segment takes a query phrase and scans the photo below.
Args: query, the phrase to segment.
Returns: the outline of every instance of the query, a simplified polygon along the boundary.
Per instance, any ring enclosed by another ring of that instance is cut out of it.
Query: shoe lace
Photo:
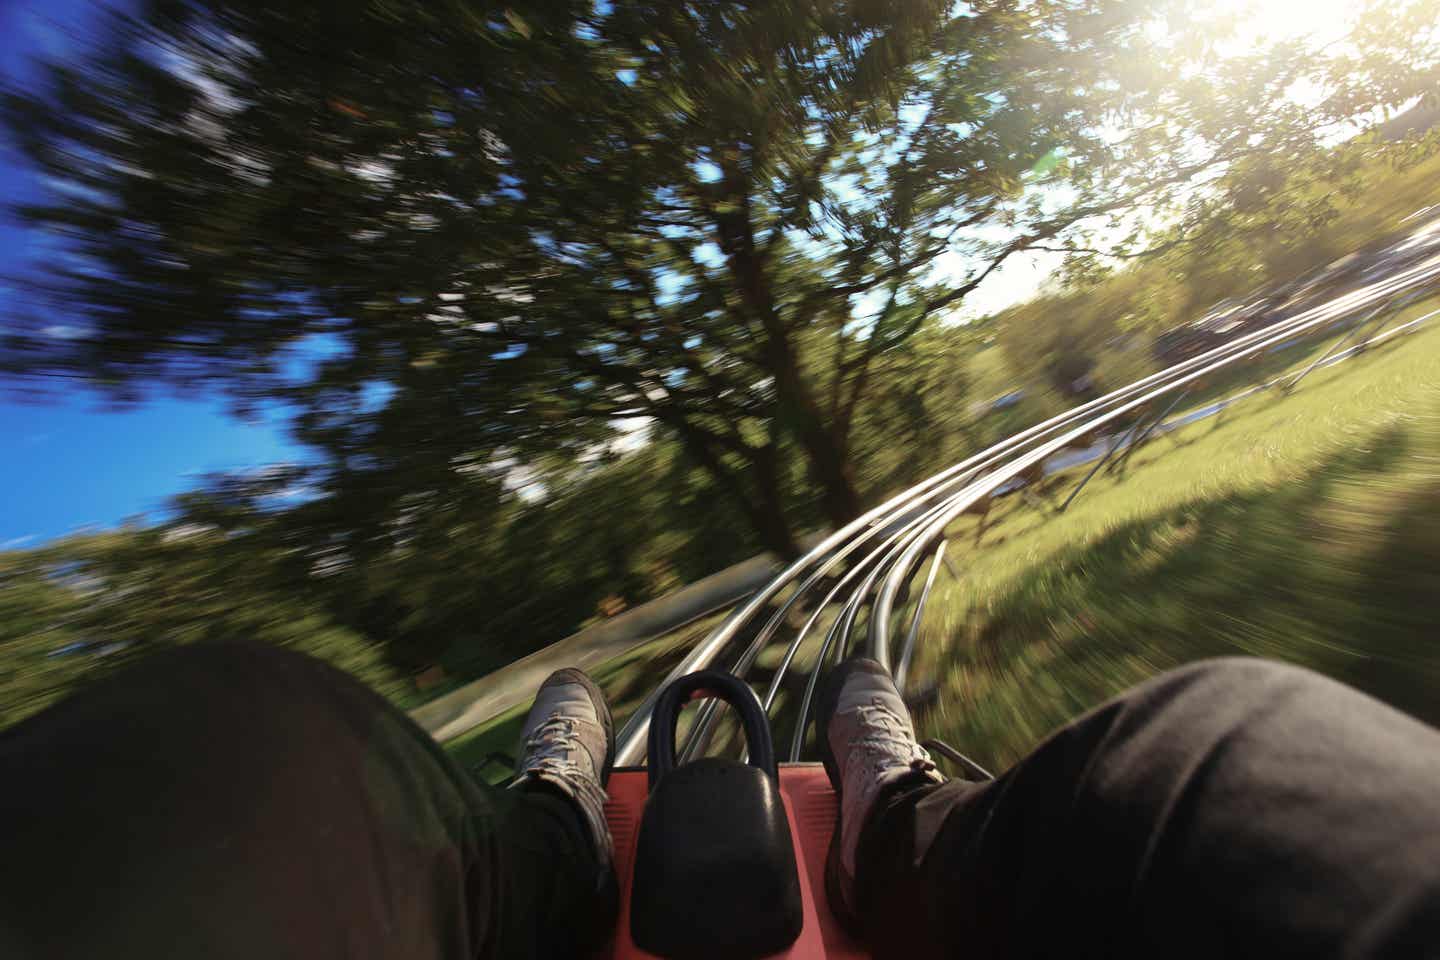
[[[524,742],[527,771],[545,770],[549,772],[561,773],[585,779],[587,775],[575,760],[577,754],[587,756],[578,736],[574,719],[560,715],[554,715],[547,718],[535,727]],[[593,779],[593,773],[587,776]]]
[[[877,696],[868,704],[862,704],[855,707],[860,735],[853,737],[849,743],[850,764],[866,764],[877,774],[899,765],[907,766],[918,772],[934,770],[936,766],[927,752],[917,742],[907,721]]]
[[[581,756],[591,759],[579,738],[575,719],[561,715],[552,715],[538,724],[524,741],[525,763],[522,776],[546,780],[569,792],[579,804],[602,851],[602,858],[607,860],[613,856],[612,841],[604,819],[605,792],[592,762],[583,767],[575,759]]]

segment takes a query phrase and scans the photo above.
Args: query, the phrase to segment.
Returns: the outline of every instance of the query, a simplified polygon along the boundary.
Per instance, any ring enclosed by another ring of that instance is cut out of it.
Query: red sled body
[[[787,949],[769,956],[799,960],[862,960],[870,954],[843,930],[830,910],[825,894],[824,877],[825,861],[837,819],[837,800],[820,763],[780,764],[779,787],[795,848],[803,910],[803,925],[798,939]],[[621,905],[614,941],[599,955],[606,960],[635,960],[656,957],[636,946],[631,935],[631,902],[638,831],[647,795],[647,772],[641,768],[616,769],[609,780],[606,813],[614,841],[615,863],[620,882]]]

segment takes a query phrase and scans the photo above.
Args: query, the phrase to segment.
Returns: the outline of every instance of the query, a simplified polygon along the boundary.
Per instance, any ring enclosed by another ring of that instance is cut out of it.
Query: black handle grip
[[[652,713],[647,740],[648,789],[653,791],[662,776],[675,767],[675,741],[680,710],[697,691],[702,691],[729,704],[740,716],[745,734],[750,764],[778,781],[778,770],[768,721],[760,701],[749,686],[731,673],[715,670],[702,670],[677,679],[663,690]]]

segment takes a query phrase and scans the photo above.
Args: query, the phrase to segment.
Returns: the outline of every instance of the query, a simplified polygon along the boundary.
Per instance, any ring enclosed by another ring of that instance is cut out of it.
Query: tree
[[[293,648],[328,661],[388,696],[404,696],[406,689],[381,645],[335,621],[317,591],[298,591],[285,575],[285,557],[266,552],[263,539],[228,536],[233,530],[193,525],[125,529],[73,538],[33,550],[0,553],[0,726],[16,722],[82,685],[154,651],[187,644],[220,640],[258,642]]]
[[[1180,4],[1145,5],[1117,0],[992,0],[959,6],[937,0],[790,0],[773,3],[375,1],[364,5],[154,0],[99,60],[52,70],[53,89],[9,94],[5,118],[29,156],[64,188],[52,203],[23,211],[70,243],[4,348],[8,367],[23,374],[83,376],[132,394],[158,382],[225,386],[243,402],[278,398],[298,406],[297,431],[327,454],[326,491],[372,489],[363,522],[379,523],[466,470],[498,474],[530,458],[594,449],[617,421],[645,416],[677,439],[776,552],[795,553],[785,456],[800,455],[829,523],[843,523],[860,509],[852,459],[855,414],[872,390],[875,364],[1024,250],[1061,250],[1079,258],[1150,253],[1150,224],[1163,222],[1174,244],[1226,209],[1206,179],[1255,157],[1303,157],[1368,107],[1399,104],[1435,83],[1435,30],[1423,3],[1372,10],[1344,50],[1322,54],[1297,42],[1251,56],[1217,59],[1211,27]],[[1306,83],[1324,96],[1304,108],[1286,95]],[[325,353],[297,380],[295,354]],[[66,311],[67,336],[48,335],[56,308]]]

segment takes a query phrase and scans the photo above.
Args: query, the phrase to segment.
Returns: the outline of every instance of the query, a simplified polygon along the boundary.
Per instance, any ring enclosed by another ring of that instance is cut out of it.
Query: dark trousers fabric
[[[857,858],[858,906],[876,957],[1321,957],[1440,956],[1440,733],[1370,698],[1305,670],[1235,658],[1201,663],[1158,677],[1070,723],[999,779],[985,784],[958,782],[895,791],[866,826]]]
[[[564,797],[479,787],[400,711],[347,676],[315,660],[263,646],[202,645],[159,654],[0,734],[0,958],[34,958],[245,958],[391,958],[400,959],[577,956],[595,910],[596,859],[577,811]]]
[[[478,787],[400,712],[347,677],[313,660],[266,648],[205,645],[160,655],[0,734],[0,956],[24,958],[383,958],[580,956],[614,909],[595,897],[597,864],[581,820],[563,796]],[[1255,661],[1215,661],[1165,675],[1072,722],[996,782],[904,789],[889,796],[862,836],[858,896],[876,956],[1408,956],[1440,953],[1440,733],[1314,674]]]

